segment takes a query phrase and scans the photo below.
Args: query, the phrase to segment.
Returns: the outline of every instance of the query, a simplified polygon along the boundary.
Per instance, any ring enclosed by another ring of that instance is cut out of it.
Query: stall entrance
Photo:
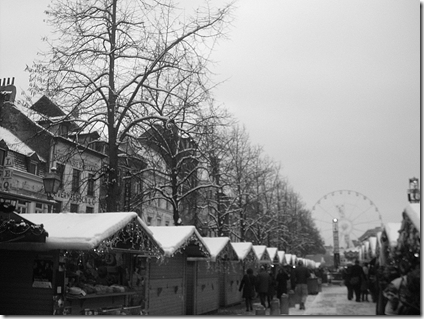
[[[186,270],[186,306],[186,315],[194,315],[195,295],[195,291],[196,273],[195,269],[196,265],[195,261],[187,261]]]

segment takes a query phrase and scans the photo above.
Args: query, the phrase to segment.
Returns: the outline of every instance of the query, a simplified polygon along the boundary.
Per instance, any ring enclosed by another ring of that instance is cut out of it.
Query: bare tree
[[[216,41],[225,35],[225,29],[229,22],[232,4],[215,10],[206,5],[189,17],[171,1],[111,0],[95,0],[85,1],[55,0],[47,11],[48,21],[55,31],[56,38],[46,40],[50,46],[49,50],[41,55],[41,59],[28,68],[30,74],[30,89],[32,94],[42,93],[60,102],[69,114],[79,121],[81,128],[87,131],[97,130],[107,140],[109,161],[106,184],[107,188],[106,205],[108,211],[115,211],[120,197],[120,190],[118,182],[119,152],[120,145],[131,139],[137,139],[145,132],[158,125],[166,127],[171,123],[183,134],[192,132],[202,112],[202,103],[210,99],[210,91],[213,86],[209,78],[209,55]]]

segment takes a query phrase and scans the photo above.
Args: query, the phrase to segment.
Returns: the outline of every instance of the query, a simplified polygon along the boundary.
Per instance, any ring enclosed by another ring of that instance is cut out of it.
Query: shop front
[[[46,233],[45,240],[24,239],[16,240],[9,238],[0,242],[0,257],[4,262],[0,263],[2,289],[0,293],[0,312],[5,315],[44,315],[59,314],[76,315],[109,314],[141,314],[148,306],[146,291],[148,279],[148,265],[151,259],[159,259],[163,257],[163,251],[153,238],[148,228],[136,213],[77,214],[71,213],[49,214],[25,214],[25,219],[20,215],[12,213],[5,217],[10,220],[11,216],[17,219],[21,218],[20,226],[26,223],[34,229],[42,227]],[[15,227],[13,234],[18,237],[18,232]],[[4,215],[2,226],[6,224]]]

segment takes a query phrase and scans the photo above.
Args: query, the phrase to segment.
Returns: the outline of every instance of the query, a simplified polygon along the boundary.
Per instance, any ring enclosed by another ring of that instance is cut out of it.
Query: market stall
[[[240,263],[237,255],[230,242],[229,237],[202,237],[212,256],[207,259],[197,259],[195,265],[197,272],[197,280],[196,285],[194,315],[203,314],[212,312],[218,310],[220,305],[228,305],[237,301],[239,296],[238,287],[236,283],[233,279],[238,277],[242,274],[238,266]]]
[[[256,268],[257,271],[261,265],[271,266],[272,262],[272,261],[267,249],[267,246],[263,245],[253,245],[252,247],[254,252],[255,252],[258,262],[258,263],[255,268]]]
[[[48,234],[44,241],[0,241],[0,268],[2,287],[0,294],[0,308],[3,314],[34,315],[69,314],[73,315],[111,313],[139,314],[146,305],[145,292],[145,285],[141,283],[135,284],[133,280],[137,258],[161,258],[163,251],[154,240],[150,231],[136,213],[114,213],[92,214],[61,213],[59,214],[25,214],[24,220],[43,227]],[[23,219],[22,215],[15,214],[14,217]]]
[[[150,263],[148,298],[149,302],[148,314],[165,316],[190,315],[195,313],[195,306],[197,275],[194,258],[210,258],[211,254],[207,247],[205,242],[194,226],[149,226],[155,240],[157,241],[164,252],[165,259],[158,263]]]

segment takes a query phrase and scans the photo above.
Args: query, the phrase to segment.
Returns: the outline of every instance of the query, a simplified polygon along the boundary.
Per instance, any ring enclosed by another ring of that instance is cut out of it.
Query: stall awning
[[[279,263],[277,254],[278,248],[274,247],[267,247],[267,250],[269,255],[272,262],[272,263],[277,264]]]
[[[36,224],[43,225],[48,234],[45,243],[0,243],[0,249],[19,250],[31,250],[44,251],[60,249],[69,250],[90,250],[101,246],[106,249],[113,248],[133,249],[139,252],[145,252],[153,256],[157,256],[164,253],[158,244],[154,241],[152,232],[148,228],[146,224],[141,220],[135,212],[109,212],[111,213],[88,214],[65,213],[53,214],[21,214],[26,219]]]
[[[206,245],[206,244],[201,236],[194,226],[149,226],[155,240],[159,243],[164,252],[166,257],[171,257],[177,253],[184,252],[189,257],[211,257],[211,254]]]
[[[265,245],[253,245],[253,250],[255,253],[260,263],[271,263],[272,261],[268,253],[267,248]]]
[[[250,242],[232,242],[231,244],[236,252],[238,257],[240,261],[248,261],[246,260],[253,261],[257,261],[256,255],[255,254],[253,250],[253,244]]]
[[[214,262],[219,258],[226,260],[231,260],[238,261],[238,256],[232,245],[230,243],[230,237],[202,237],[202,238],[209,250],[211,254],[210,260]]]
[[[278,251],[277,253],[279,261],[280,264],[282,265],[286,264],[285,255],[285,251]]]
[[[401,223],[393,223],[389,222],[384,225],[384,230],[382,231],[386,234],[388,241],[390,247],[395,247],[397,244],[397,240],[399,236],[399,231],[401,227]]]
[[[406,207],[405,212],[413,224],[414,226],[418,231],[420,234],[420,203],[411,203]]]

